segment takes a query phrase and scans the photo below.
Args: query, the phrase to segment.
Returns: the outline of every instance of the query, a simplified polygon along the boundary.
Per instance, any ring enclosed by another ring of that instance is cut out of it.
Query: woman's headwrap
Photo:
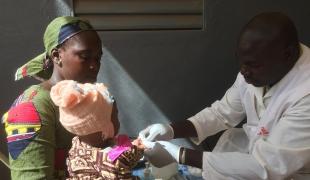
[[[94,30],[92,26],[88,22],[77,17],[66,16],[62,16],[54,19],[47,27],[45,31],[43,39],[45,48],[45,52],[32,59],[22,66],[18,68],[15,74],[15,81],[22,79],[27,76],[45,80],[50,78],[52,74],[52,69],[45,68],[45,59],[50,55],[52,50],[63,43],[68,39],[73,36],[83,31]]]

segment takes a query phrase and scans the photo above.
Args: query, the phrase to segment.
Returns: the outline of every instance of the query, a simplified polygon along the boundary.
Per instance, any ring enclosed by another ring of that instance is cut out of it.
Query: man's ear
[[[284,54],[285,52],[286,61],[289,62],[295,62],[298,58],[299,54],[299,50],[298,47],[297,47],[294,45],[290,45],[286,48]]]

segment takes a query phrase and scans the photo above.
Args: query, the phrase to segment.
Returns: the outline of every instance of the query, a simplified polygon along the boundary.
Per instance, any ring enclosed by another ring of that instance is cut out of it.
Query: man
[[[294,24],[286,15],[276,12],[269,12],[260,14],[251,19],[241,31],[238,41],[236,54],[240,64],[240,71],[235,82],[220,101],[217,101],[194,116],[184,121],[168,125],[162,124],[154,124],[141,131],[138,135],[145,141],[157,141],[180,163],[202,168],[202,174],[204,178],[213,180],[222,179],[284,179],[288,178],[301,179],[310,179],[310,49],[298,41],[297,32]],[[182,138],[189,137],[196,143],[200,143],[207,137],[225,129],[229,129],[221,137],[212,152],[202,152],[177,146],[167,141],[173,138]],[[242,129],[232,128],[241,122],[245,117],[247,120]]]

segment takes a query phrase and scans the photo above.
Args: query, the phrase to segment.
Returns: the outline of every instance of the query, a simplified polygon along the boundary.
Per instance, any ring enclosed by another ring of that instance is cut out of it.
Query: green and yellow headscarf
[[[65,16],[59,17],[54,19],[47,27],[45,31],[43,39],[45,48],[45,52],[30,60],[24,65],[17,69],[15,76],[15,81],[22,79],[27,76],[34,77],[45,80],[50,78],[52,74],[52,69],[45,69],[45,59],[50,55],[52,50],[63,43],[68,39],[73,36],[83,31],[90,30],[94,30],[92,26],[88,22],[77,17]]]

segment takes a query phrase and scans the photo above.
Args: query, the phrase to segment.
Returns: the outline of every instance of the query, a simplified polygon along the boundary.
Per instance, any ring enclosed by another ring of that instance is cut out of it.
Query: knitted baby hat
[[[59,82],[51,88],[51,93],[50,91],[51,98],[56,105],[59,106],[59,119],[64,128],[70,132],[76,135],[81,136],[91,134],[97,132],[102,132],[105,138],[109,138],[114,136],[114,127],[111,118],[114,99],[110,95],[106,87],[103,83],[98,83],[92,84],[88,83],[82,84],[76,82],[72,80],[64,80]]]

